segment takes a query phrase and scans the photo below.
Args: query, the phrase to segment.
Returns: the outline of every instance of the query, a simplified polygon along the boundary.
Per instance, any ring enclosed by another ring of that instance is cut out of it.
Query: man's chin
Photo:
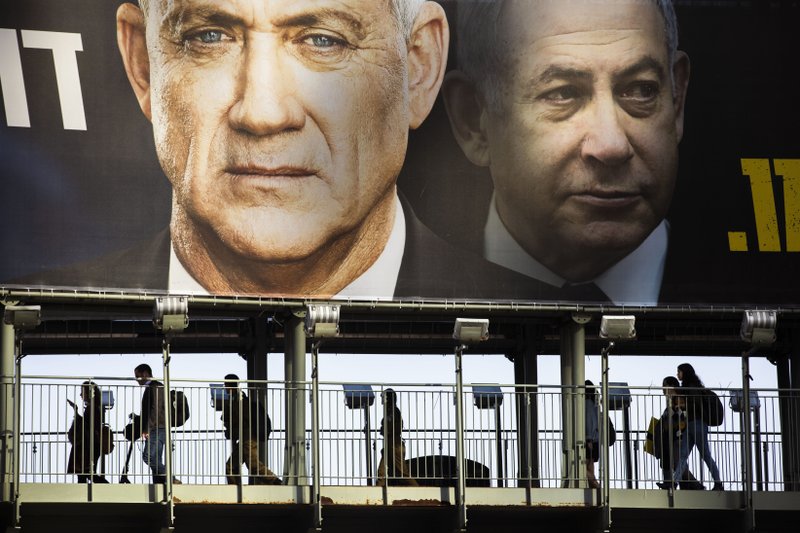
[[[571,240],[588,253],[620,253],[623,257],[638,247],[647,237],[654,228],[646,227],[636,224],[603,221],[586,225],[584,230],[574,235],[573,239],[566,240],[567,243]]]

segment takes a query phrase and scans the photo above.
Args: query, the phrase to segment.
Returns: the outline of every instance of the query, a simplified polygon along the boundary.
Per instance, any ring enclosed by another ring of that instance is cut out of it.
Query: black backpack
[[[170,393],[171,417],[171,427],[181,427],[190,417],[189,403],[183,391],[175,390],[171,390]]]
[[[702,391],[702,421],[709,426],[721,426],[724,420],[724,407],[718,395],[710,389],[704,388]]]
[[[259,442],[267,442],[272,431],[271,420],[267,414],[263,402],[259,399],[258,395],[255,391],[250,399],[251,409],[251,416],[250,421],[252,434],[256,436]]]

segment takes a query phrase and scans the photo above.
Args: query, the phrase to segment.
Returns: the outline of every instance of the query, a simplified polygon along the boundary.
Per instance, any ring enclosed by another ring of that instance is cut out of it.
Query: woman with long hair
[[[100,387],[92,381],[85,381],[81,386],[81,391],[80,395],[83,403],[83,414],[78,414],[78,409],[74,402],[67,400],[74,410],[74,421],[68,432],[68,438],[72,445],[68,459],[67,474],[76,474],[79,483],[87,483],[90,479],[95,483],[108,483],[105,477],[95,474],[102,447],[101,439],[103,420],[103,409]]]
[[[702,416],[703,408],[703,390],[705,386],[690,363],[682,363],[677,370],[677,376],[687,402],[687,439],[682,440],[680,450],[680,461],[673,480],[677,482],[688,465],[688,456],[693,446],[697,447],[698,452],[710,471],[714,482],[713,490],[724,490],[717,465],[711,453],[708,438],[708,426]]]

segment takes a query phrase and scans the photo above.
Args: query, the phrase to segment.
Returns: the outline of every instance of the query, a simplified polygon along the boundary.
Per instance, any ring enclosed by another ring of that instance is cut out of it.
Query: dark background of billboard
[[[0,4],[0,27],[81,33],[84,51],[77,54],[88,127],[85,132],[63,131],[51,51],[20,48],[32,128],[6,128],[4,112],[0,106],[0,175],[4,188],[0,206],[6,222],[0,237],[0,281],[85,259],[148,237],[168,224],[171,190],[156,161],[149,123],[143,117],[127,83],[116,46],[114,15],[118,3],[99,0],[35,0]],[[692,67],[679,179],[669,218],[671,225],[671,273],[682,280],[680,292],[690,295],[685,303],[759,302],[789,304],[800,302],[800,283],[793,282],[800,264],[797,253],[758,253],[748,180],[741,175],[740,158],[800,158],[800,105],[795,77],[800,10],[797,2],[677,1],[682,47],[691,57]],[[418,131],[412,132],[407,163],[398,183],[421,219],[447,239],[469,247],[481,230],[492,188],[486,172],[469,165],[452,139],[443,106],[438,102],[431,116]],[[747,231],[750,253],[728,252],[727,231]],[[782,187],[775,181],[776,202],[782,219]],[[454,11],[453,2],[445,1],[449,15]]]

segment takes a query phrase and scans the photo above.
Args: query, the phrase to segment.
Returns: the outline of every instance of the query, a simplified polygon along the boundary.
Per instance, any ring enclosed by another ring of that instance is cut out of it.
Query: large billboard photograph
[[[577,302],[648,306],[746,304],[795,307],[800,301],[800,285],[794,281],[800,248],[800,108],[794,77],[800,7],[794,2],[627,0],[225,0],[71,1],[35,0],[4,3],[0,10],[0,146],[4,227],[0,241],[0,286],[282,297]]]

